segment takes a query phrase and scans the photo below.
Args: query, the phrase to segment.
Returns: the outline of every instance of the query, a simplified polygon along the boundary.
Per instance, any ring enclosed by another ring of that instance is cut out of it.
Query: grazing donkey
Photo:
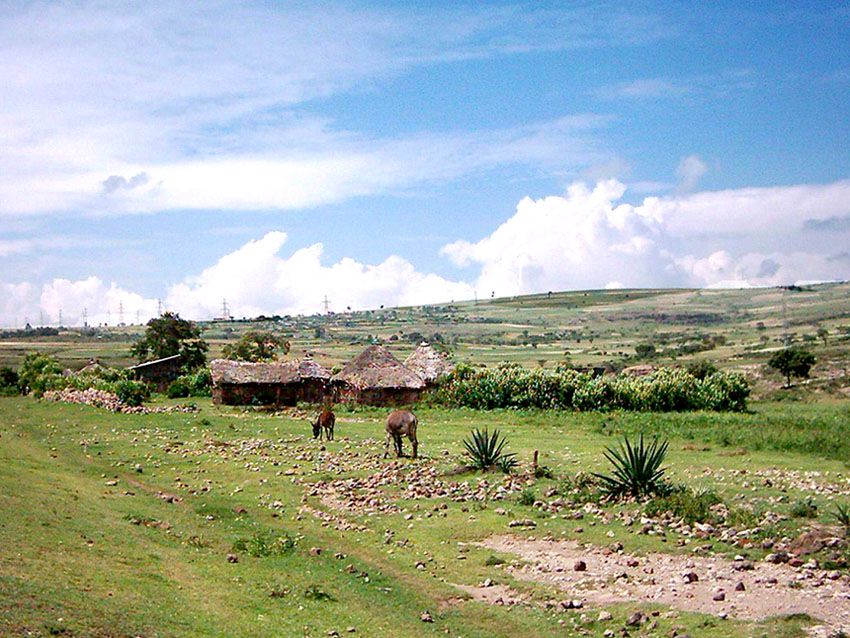
[[[313,433],[313,438],[321,440],[323,431],[328,441],[333,440],[335,417],[334,413],[329,409],[325,408],[318,414],[315,422],[311,422]]]
[[[402,451],[402,438],[406,436],[410,440],[412,448],[412,458],[417,458],[418,444],[416,432],[418,422],[417,418],[411,411],[405,410],[398,410],[390,413],[387,418],[386,423],[386,429],[387,435],[384,458],[388,457],[390,441],[393,441],[397,457],[403,456]]]

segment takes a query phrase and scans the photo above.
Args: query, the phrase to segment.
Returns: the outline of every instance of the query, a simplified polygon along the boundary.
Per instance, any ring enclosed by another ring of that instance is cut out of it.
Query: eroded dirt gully
[[[621,602],[662,603],[675,609],[727,616],[744,620],[762,620],[772,616],[805,612],[823,624],[814,629],[814,634],[850,631],[850,581],[838,572],[820,570],[811,566],[795,568],[787,565],[712,557],[662,554],[656,553],[639,556],[566,540],[523,539],[501,534],[477,544],[491,550],[513,554],[525,562],[504,566],[515,578],[552,585],[589,605],[603,605]]]

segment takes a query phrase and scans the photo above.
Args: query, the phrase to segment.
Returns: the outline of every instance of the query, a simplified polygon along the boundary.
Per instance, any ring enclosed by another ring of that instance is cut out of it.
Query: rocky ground
[[[640,556],[623,553],[621,546],[599,547],[549,539],[520,539],[507,534],[486,539],[481,545],[489,549],[515,555],[523,561],[507,565],[505,569],[515,578],[554,585],[585,605],[603,605],[620,602],[639,601],[665,604],[677,609],[750,620],[760,620],[777,615],[806,612],[832,631],[850,631],[850,576],[840,571],[818,569],[814,561],[798,567],[763,561],[753,563],[743,559],[731,560],[723,558],[652,553]]]

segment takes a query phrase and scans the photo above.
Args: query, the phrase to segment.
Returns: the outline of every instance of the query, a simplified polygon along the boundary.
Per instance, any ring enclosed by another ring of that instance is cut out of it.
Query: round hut
[[[337,400],[364,403],[375,405],[396,405],[412,403],[418,399],[426,384],[419,375],[406,367],[383,346],[377,344],[369,346],[338,373],[331,378]]]
[[[429,385],[436,383],[439,379],[449,374],[454,369],[454,364],[443,354],[434,349],[427,341],[423,341],[404,361],[405,367],[415,372]]]
[[[230,405],[294,405],[300,401],[318,403],[324,400],[330,373],[310,357],[304,359],[279,362],[256,363],[221,359],[212,361],[210,367],[213,386],[212,393],[214,403]]]

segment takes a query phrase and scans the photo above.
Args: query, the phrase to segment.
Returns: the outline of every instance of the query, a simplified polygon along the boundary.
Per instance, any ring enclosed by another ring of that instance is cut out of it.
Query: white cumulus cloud
[[[190,318],[206,318],[218,313],[225,298],[236,316],[255,316],[261,314],[287,314],[312,313],[320,310],[324,296],[328,297],[334,310],[375,308],[381,305],[393,306],[440,302],[473,297],[471,285],[447,280],[434,274],[421,273],[407,260],[394,255],[375,265],[363,264],[347,257],[328,265],[322,264],[322,245],[318,243],[297,250],[287,257],[279,254],[287,239],[285,232],[271,232],[258,240],[249,242],[221,259],[198,275],[170,288],[166,304]]]
[[[582,183],[573,184],[564,196],[552,196],[537,200],[526,198],[519,203],[515,214],[488,236],[474,242],[459,240],[443,247],[442,252],[459,266],[479,265],[481,269],[476,288],[503,296],[551,290],[612,287],[717,286],[778,285],[803,280],[850,279],[850,260],[843,257],[850,239],[850,225],[841,222],[850,218],[850,180],[832,183],[743,189],[645,198],[639,205],[620,203],[626,188],[616,180],[606,180],[591,189]],[[689,175],[699,174],[698,166]]]

